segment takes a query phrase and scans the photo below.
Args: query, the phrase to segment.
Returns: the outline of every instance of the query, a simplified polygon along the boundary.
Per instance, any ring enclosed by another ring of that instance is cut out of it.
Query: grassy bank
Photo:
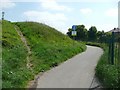
[[[64,35],[53,28],[48,26],[47,25],[34,22],[24,22],[12,23],[7,21],[3,21],[2,24],[2,47],[3,45],[2,58],[3,64],[2,69],[3,67],[2,71],[3,79],[2,77],[3,83],[2,82],[3,88],[17,88],[26,87],[26,86],[30,80],[33,80],[35,75],[36,75],[40,72],[43,72],[50,69],[52,67],[59,65],[60,63],[65,61],[78,53],[79,53],[85,50],[86,49],[85,44],[74,41],[65,35]],[[20,38],[20,37],[15,30],[14,27],[15,23],[17,25],[23,34],[27,41],[27,43],[28,43],[32,53],[30,57],[30,62],[32,66],[30,67],[33,69],[29,69],[26,67],[27,61],[26,59],[27,55],[27,50]]]
[[[33,67],[34,73],[38,73],[40,71],[44,71],[50,69],[50,67],[52,67],[56,66],[60,63],[70,58],[80,52],[84,51],[85,49],[85,45],[72,40],[68,37],[57,31],[55,29],[43,24],[32,22],[20,22],[15,25],[19,26],[19,27],[23,34],[26,38],[32,51],[32,57],[31,62],[33,65]]]
[[[108,62],[110,62],[108,59],[108,54],[109,56],[108,52],[109,50],[108,45],[104,44],[97,43],[93,43],[89,42],[90,43],[86,43],[89,45],[96,46],[103,48],[104,52],[104,53],[101,57],[97,65],[96,70],[96,75],[99,79],[102,84],[105,88],[120,88],[120,77],[119,79],[120,75],[120,68],[119,67],[115,65],[112,65]]]
[[[7,21],[2,21],[2,84],[3,88],[8,88],[19,87],[23,86],[26,82],[25,81],[29,80],[30,75],[31,73],[30,71],[26,69],[26,58],[27,54],[25,53],[27,53],[26,49],[23,44],[19,36],[15,30],[14,27],[14,25]]]

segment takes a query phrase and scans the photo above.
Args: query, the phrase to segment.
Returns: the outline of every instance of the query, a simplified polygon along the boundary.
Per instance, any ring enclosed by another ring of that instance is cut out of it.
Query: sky
[[[72,25],[81,25],[83,24],[88,29],[92,26],[96,26],[98,31],[103,31],[101,30],[108,31],[116,27],[118,27],[118,4],[119,0],[4,0],[0,0],[0,10],[5,12],[5,16],[4,17],[5,19],[13,22],[20,21],[34,21],[46,24],[50,26],[55,28],[61,32],[65,34],[69,30],[67,29],[72,27]]]

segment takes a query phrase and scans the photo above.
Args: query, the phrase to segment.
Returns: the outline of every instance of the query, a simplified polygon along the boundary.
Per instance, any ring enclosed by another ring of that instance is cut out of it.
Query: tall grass
[[[102,83],[103,83],[104,87],[109,88],[118,88],[120,84],[118,77],[120,76],[120,74],[118,72],[118,67],[116,65],[112,65],[107,62],[109,62],[108,59],[108,54],[109,56],[108,52],[108,48],[106,46],[106,49],[99,62],[96,69],[96,74],[99,78]]]
[[[26,68],[26,61],[27,51],[25,47],[24,46],[24,45],[21,40],[14,28],[14,24],[13,26],[10,22],[6,21],[2,21],[2,87],[5,88],[9,88],[20,87],[24,86],[25,81],[29,80],[30,75],[31,77],[31,72],[27,69]]]
[[[110,63],[108,51],[109,51],[108,45],[103,43],[92,43],[90,42],[86,44],[96,46],[103,48],[104,52],[104,53],[101,57],[97,65],[96,70],[96,76],[98,77],[104,88],[109,89],[111,88],[112,89],[120,88],[120,67],[115,64],[116,65],[111,65]]]

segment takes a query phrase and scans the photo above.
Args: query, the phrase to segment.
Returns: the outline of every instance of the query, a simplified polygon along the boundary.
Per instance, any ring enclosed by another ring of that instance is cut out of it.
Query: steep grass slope
[[[12,24],[11,23],[7,21],[3,21],[2,23],[3,25],[3,29],[2,33],[3,33],[2,39],[3,43],[2,42],[3,50],[3,88],[10,87],[14,87],[12,88],[18,87],[16,88],[22,87],[26,87],[27,83],[31,80],[35,78],[33,77],[40,72],[43,72],[51,68],[52,67],[56,66],[60,63],[77,54],[85,50],[85,45],[72,40],[68,37],[65,35],[64,35],[53,28],[46,25],[34,22],[19,22]],[[27,50],[16,31],[14,27],[14,25],[16,25],[20,28],[17,28],[22,32],[28,43],[32,53],[30,57],[31,70],[26,67],[27,61],[26,59],[27,55]]]
[[[3,84],[2,82],[3,88],[8,88],[19,87],[23,86],[26,82],[25,81],[29,80],[30,76],[31,76],[31,72],[30,71],[26,69],[26,58],[27,54],[25,53],[27,53],[26,49],[23,44],[19,36],[15,30],[14,27],[14,25],[7,21],[2,21],[2,76]],[[28,75],[29,77],[26,76]]]
[[[76,42],[72,40],[68,37],[57,31],[55,29],[43,24],[32,22],[19,22],[21,23],[17,23],[17,27],[18,25],[20,29],[25,37],[26,37],[32,51],[32,58],[31,63],[33,64],[33,68],[36,74],[37,73],[39,72],[37,71],[43,71],[49,69],[49,68],[54,66],[55,65],[59,64],[59,63],[64,61],[76,54],[83,51],[85,48],[85,46],[83,44]]]

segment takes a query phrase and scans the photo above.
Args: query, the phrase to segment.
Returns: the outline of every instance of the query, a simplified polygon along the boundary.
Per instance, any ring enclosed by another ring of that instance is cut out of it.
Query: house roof
[[[120,32],[120,28],[115,28],[109,31],[110,32]]]

